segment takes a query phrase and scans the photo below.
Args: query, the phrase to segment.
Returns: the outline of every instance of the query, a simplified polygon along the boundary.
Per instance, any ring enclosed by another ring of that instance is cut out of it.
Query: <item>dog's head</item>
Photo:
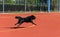
[[[30,16],[32,20],[36,18],[34,15],[32,15]]]
[[[16,19],[20,19],[22,17],[18,16],[15,16]]]

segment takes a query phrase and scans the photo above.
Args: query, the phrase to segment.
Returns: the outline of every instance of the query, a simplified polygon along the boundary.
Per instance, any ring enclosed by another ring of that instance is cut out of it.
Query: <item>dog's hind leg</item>
[[[14,24],[17,25],[19,23]]]
[[[22,25],[23,22],[21,22],[21,24],[20,22],[18,26],[17,24],[17,27],[21,27],[19,26]]]
[[[21,24],[22,26],[23,21],[22,19],[21,22],[20,21],[19,25],[17,25],[18,28]]]

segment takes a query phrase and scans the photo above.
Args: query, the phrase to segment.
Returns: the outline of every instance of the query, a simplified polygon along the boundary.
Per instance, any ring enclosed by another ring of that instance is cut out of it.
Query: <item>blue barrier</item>
[[[48,0],[48,12],[50,12],[50,0]]]

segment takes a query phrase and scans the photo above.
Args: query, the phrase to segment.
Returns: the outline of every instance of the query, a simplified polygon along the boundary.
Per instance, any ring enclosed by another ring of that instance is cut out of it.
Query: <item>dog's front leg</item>
[[[35,25],[37,25],[32,21],[31,23]]]

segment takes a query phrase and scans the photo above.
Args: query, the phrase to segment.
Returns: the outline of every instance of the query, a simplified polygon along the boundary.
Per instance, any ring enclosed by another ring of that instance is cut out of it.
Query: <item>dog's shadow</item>
[[[19,29],[24,28],[26,27],[24,27],[5,27],[3,28],[10,29],[16,29],[21,28]]]

